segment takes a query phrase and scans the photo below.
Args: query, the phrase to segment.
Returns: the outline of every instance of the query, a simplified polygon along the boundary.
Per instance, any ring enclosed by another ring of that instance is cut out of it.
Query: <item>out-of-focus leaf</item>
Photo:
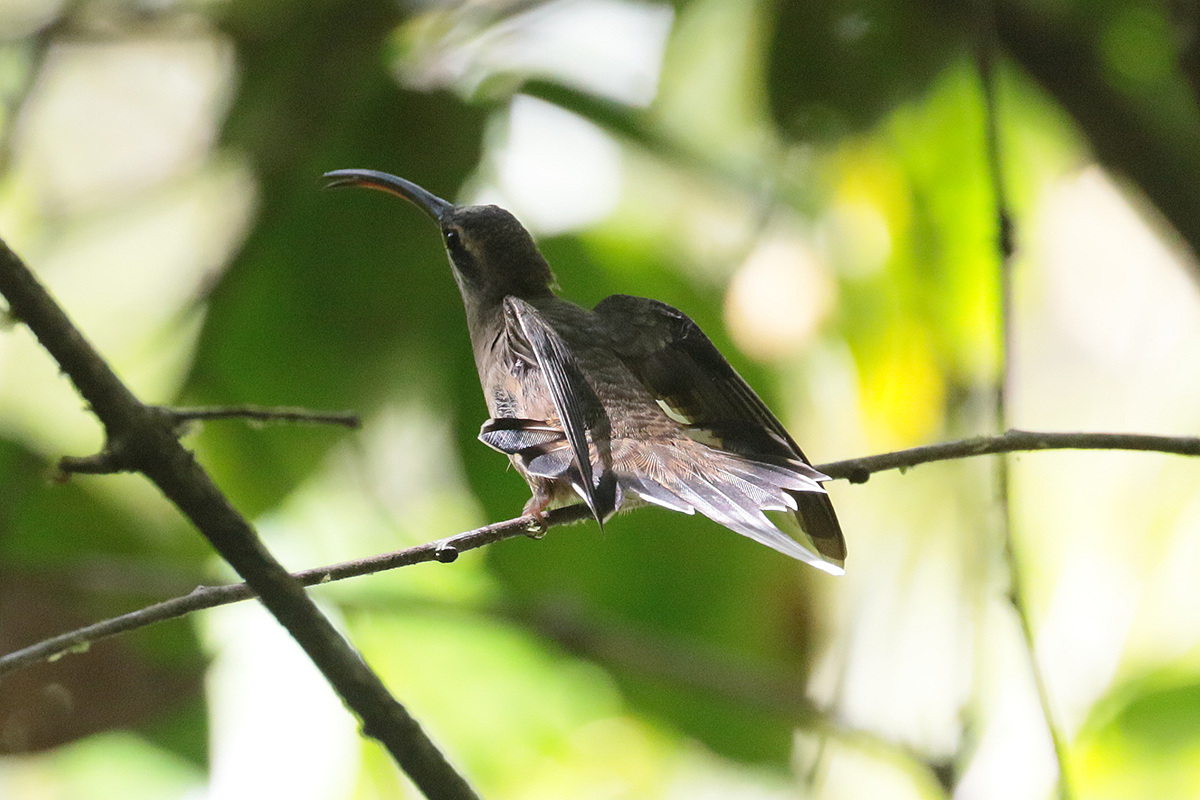
[[[208,551],[200,537],[188,534],[182,523],[165,531],[132,518],[123,510],[102,502],[80,485],[86,481],[112,479],[76,478],[62,485],[50,480],[54,467],[18,445],[0,439],[0,483],[5,489],[0,495],[0,563],[30,570],[90,570],[102,580],[105,566],[126,559],[125,567],[142,569],[162,580],[163,586],[132,581],[140,594],[168,591],[164,586],[173,584],[169,574],[162,571],[163,562],[169,560],[179,576],[195,578]],[[174,582],[173,588],[185,588]]]
[[[811,597],[800,566],[704,519],[643,508],[610,522],[601,534],[593,524],[556,532],[542,541],[507,542],[490,552],[491,563],[518,599],[550,615],[554,623],[535,615],[530,627],[609,668],[635,706],[697,738],[719,753],[751,763],[787,764],[794,726],[802,720],[794,701],[803,691],[812,639]],[[789,679],[794,682],[784,697],[773,691]],[[567,631],[588,629],[588,637],[572,638]],[[763,674],[784,677],[764,682]]]
[[[203,663],[184,620],[152,630],[96,644],[85,653],[71,654],[53,662],[39,664],[8,675],[0,683],[0,753],[8,754],[43,751],[99,732],[114,729],[139,729],[166,716],[189,711],[186,726],[178,726],[186,735],[172,738],[171,748],[201,765],[207,760],[203,708],[187,708],[188,701],[201,696]],[[0,570],[0,652],[8,652],[93,621],[82,610],[95,607],[80,586],[70,583],[70,574],[13,572]],[[165,637],[176,641],[169,654],[139,645],[161,643]]]
[[[1117,723],[1126,737],[1146,747],[1159,750],[1178,750],[1200,744],[1200,683],[1182,686],[1160,689],[1135,698],[1121,711]]]
[[[586,119],[620,140],[641,148],[666,164],[670,164],[721,180],[736,188],[749,192],[761,190],[761,186],[757,176],[745,172],[673,138],[663,131],[648,111],[633,108],[593,95],[574,87],[542,79],[532,79],[520,86],[523,93],[549,102]]]
[[[1118,688],[1096,706],[1072,751],[1080,791],[1088,795],[1116,798],[1169,797],[1195,797],[1200,790],[1200,684],[1158,674],[1152,674]]]
[[[962,63],[938,76],[922,99],[900,105],[881,124],[872,142],[850,140],[841,146],[832,215],[840,236],[861,241],[874,230],[882,242],[871,266],[856,264],[852,245],[835,250],[838,268],[846,274],[839,299],[843,329],[860,368],[864,411],[873,429],[887,441],[916,444],[940,434],[951,395],[968,393],[990,383],[998,362],[998,281],[997,218],[983,146],[985,133],[981,99],[970,64]]]
[[[1139,682],[1136,687],[1126,687],[1118,692],[1097,710],[1097,715],[1103,722],[1094,726],[1093,734],[1116,734],[1133,746],[1167,757],[1175,756],[1180,751],[1200,747],[1200,683],[1163,683],[1161,679],[1150,678]]]
[[[397,173],[451,198],[477,160],[483,115],[447,94],[402,91],[387,75],[386,41],[398,20],[390,4],[327,3],[299,17],[265,15],[263,23],[253,3],[236,4],[227,24],[242,60],[241,88],[225,132],[225,145],[247,155],[262,176],[258,223],[233,264],[209,297],[209,312],[186,392],[196,402],[284,404],[355,410],[367,414],[385,395],[437,384],[440,361],[467,350],[460,308],[434,225],[419,212],[396,199],[359,191],[322,192],[320,174],[338,168],[375,168]],[[204,454],[239,507],[252,515],[275,503],[318,463],[320,454],[344,432],[324,430],[258,432],[234,425],[208,427],[202,441]]]
[[[631,720],[609,677],[600,669],[566,655],[529,630],[490,615],[463,617],[445,607],[359,614],[354,624],[355,639],[391,686],[404,686],[413,699],[412,710],[466,769],[484,797],[588,797],[599,787],[611,796],[656,797],[663,795],[660,785],[673,769],[662,761],[675,742],[653,726]],[[383,790],[380,796],[393,796],[400,790]]]
[[[185,592],[196,583],[206,554],[201,540],[178,525],[164,530],[107,505],[75,483],[60,484],[49,481],[51,466],[19,446],[0,440],[0,554],[0,652],[6,653],[158,599]],[[199,703],[204,662],[189,621],[181,619],[98,644],[85,653],[67,654],[57,661],[20,670],[0,680],[0,751],[11,753],[45,750],[106,729],[131,729],[151,733],[162,745],[200,765],[207,760],[205,711]],[[159,733],[172,725],[179,733],[168,737]]]
[[[802,0],[778,0],[774,31],[770,42],[768,88],[772,112],[780,129],[795,140],[827,140],[871,126],[896,103],[918,94],[963,46],[963,21],[942,8],[937,15],[927,6],[902,0],[832,0],[828,2],[806,2]]]
[[[1196,254],[1200,249],[1200,124],[1200,111],[1194,84],[1185,76],[1175,55],[1182,42],[1194,42],[1195,13],[1169,3],[1109,2],[1098,4],[1047,4],[1014,0],[997,4],[997,33],[1005,49],[1076,120],[1098,158],[1109,169],[1125,175],[1135,182]],[[1196,278],[1196,259],[1188,260]],[[1172,24],[1172,12],[1182,18]]]

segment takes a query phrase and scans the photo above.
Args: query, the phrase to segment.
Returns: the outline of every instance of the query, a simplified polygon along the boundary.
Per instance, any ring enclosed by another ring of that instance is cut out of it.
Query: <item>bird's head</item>
[[[463,298],[470,312],[498,306],[505,296],[528,298],[551,294],[552,273],[546,261],[538,251],[529,233],[509,211],[494,205],[458,206],[436,196],[414,183],[390,174],[371,170],[345,169],[326,173],[327,188],[357,186],[381,190],[409,200],[434,220],[440,227],[444,244]]]

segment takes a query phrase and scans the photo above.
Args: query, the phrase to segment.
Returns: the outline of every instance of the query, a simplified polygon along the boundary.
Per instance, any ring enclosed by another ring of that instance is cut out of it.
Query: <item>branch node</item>
[[[134,471],[133,467],[115,451],[107,447],[100,452],[89,456],[80,457],[64,456],[59,460],[58,465],[59,475],[55,478],[59,482],[64,482],[73,474],[111,474]]]
[[[851,468],[846,475],[846,480],[853,484],[864,484],[868,482],[871,476],[871,471],[865,467],[859,466]]]
[[[458,558],[459,552],[457,548],[453,545],[448,543],[441,543],[434,549],[434,558],[441,563],[449,563],[453,562]]]

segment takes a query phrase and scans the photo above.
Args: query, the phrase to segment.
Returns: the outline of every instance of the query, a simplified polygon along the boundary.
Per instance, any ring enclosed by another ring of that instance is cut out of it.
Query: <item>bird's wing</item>
[[[549,424],[544,420],[510,417],[491,418],[483,423],[478,438],[487,445],[510,456],[519,456],[527,473],[532,475],[553,479],[568,475],[574,463],[570,445],[560,427]]]
[[[506,334],[517,355],[534,365],[543,377],[569,447],[574,467],[573,485],[600,524],[615,512],[617,505],[617,484],[612,468],[610,443],[611,429],[607,413],[566,343],[540,313],[526,301],[510,296],[504,300]],[[480,435],[489,444],[510,454],[535,445],[544,448],[542,469],[551,471],[561,468],[564,453],[553,447],[559,432],[546,429],[544,421],[523,420],[529,425],[514,425],[506,420],[491,420]],[[594,469],[589,447],[589,437],[597,456],[598,476]]]
[[[782,424],[693,321],[677,309],[655,300],[616,294],[598,304],[593,311],[605,322],[617,354],[659,401],[660,406],[700,441],[711,442],[715,449],[737,455],[751,464],[785,470],[798,480],[785,491],[794,498],[797,519],[823,559],[842,567],[847,548],[831,503],[818,483],[829,478],[813,468]],[[779,543],[763,542],[779,550]]]

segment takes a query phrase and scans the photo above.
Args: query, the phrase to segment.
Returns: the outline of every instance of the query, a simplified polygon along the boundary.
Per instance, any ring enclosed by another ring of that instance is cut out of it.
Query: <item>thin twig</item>
[[[1059,433],[1012,431],[1000,436],[974,438],[818,465],[818,469],[833,478],[862,482],[874,472],[908,468],[926,463],[1008,452],[1065,449],[1094,449],[1147,451],[1200,457],[1200,438],[1101,433]],[[199,588],[188,594],[57,636],[0,657],[0,676],[33,664],[54,659],[108,637],[201,610],[252,598],[255,594],[244,584]],[[432,561],[451,562],[461,553],[510,538],[530,534],[540,522],[526,515],[402,550],[295,573],[293,577],[306,587]],[[590,511],[581,503],[548,511],[540,523],[547,529],[590,518]]]
[[[1043,432],[1010,430],[1001,435],[976,437],[818,465],[818,469],[833,478],[845,479],[853,483],[864,483],[873,473],[894,469],[904,470],[921,464],[967,457],[1029,451],[1076,449],[1087,450],[1119,450],[1153,452],[1200,457],[1200,438],[1141,434],[1078,432]]]
[[[977,0],[976,8],[978,27],[977,57],[984,105],[985,145],[996,219],[999,262],[1000,311],[998,320],[1001,361],[997,385],[995,411],[998,430],[1007,429],[1009,417],[1009,385],[1012,373],[1012,358],[1014,338],[1013,299],[1013,258],[1015,250],[1015,238],[1004,176],[996,80],[995,57],[997,42],[994,0]],[[1001,458],[996,465],[996,483],[1002,530],[1003,550],[1009,574],[1009,599],[1019,621],[1042,714],[1051,738],[1058,769],[1058,795],[1060,800],[1069,800],[1072,796],[1066,739],[1055,720],[1047,683],[1037,658],[1036,643],[1013,526],[1009,460]]]
[[[361,421],[358,415],[348,412],[318,412],[303,408],[289,407],[265,407],[249,405],[240,406],[182,407],[146,406],[147,414],[157,414],[168,420],[177,432],[189,421],[246,418],[261,422],[282,422],[341,425],[350,429],[360,429]],[[63,456],[57,465],[62,475],[79,474],[110,474],[133,471],[130,464],[121,452],[113,449],[111,440],[101,452],[82,457]]]
[[[453,769],[405,708],[390,695],[380,680],[265,547],[250,524],[233,507],[189,451],[178,441],[179,426],[163,410],[142,404],[78,330],[20,259],[0,240],[0,293],[7,299],[12,316],[25,323],[60,366],[106,428],[105,450],[91,465],[143,473],[171,500],[254,590],[264,604],[307,653],[346,704],[360,716],[364,733],[380,741],[424,794],[432,800],[471,800],[477,796],[463,778]]]
[[[340,425],[350,429],[362,428],[360,416],[351,412],[320,412],[302,408],[290,407],[266,407],[250,405],[220,406],[195,408],[171,407],[163,409],[176,420],[182,422],[201,420],[248,419],[260,422],[285,422]]]
[[[6,115],[9,119],[17,119],[34,90],[44,67],[52,47],[63,32],[65,27],[66,14],[60,13],[57,19],[27,39],[24,63],[18,67],[18,75],[15,86],[10,85],[8,92]],[[22,127],[17,125],[5,125],[0,131],[0,173],[10,175],[16,132]]]
[[[254,598],[254,591],[245,583],[198,587],[187,595],[171,599],[52,638],[0,657],[0,676],[40,662],[54,660],[68,653],[85,651],[90,645],[108,637],[202,610]],[[539,524],[532,516],[525,515],[504,522],[496,523],[440,540],[393,552],[294,573],[292,577],[307,587],[431,561],[447,563],[455,560],[460,553],[505,539],[528,534]],[[585,505],[578,504],[548,511],[541,522],[547,528],[585,519],[591,514]]]

